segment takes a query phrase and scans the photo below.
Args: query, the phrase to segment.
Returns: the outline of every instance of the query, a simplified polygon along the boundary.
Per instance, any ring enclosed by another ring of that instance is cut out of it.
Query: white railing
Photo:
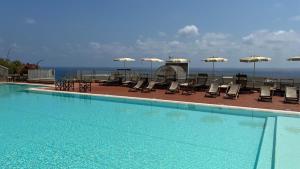
[[[5,67],[0,65],[0,80],[6,80],[8,77],[8,68]]]
[[[54,80],[55,78],[55,73],[54,69],[31,69],[33,70],[28,70],[28,80]]]

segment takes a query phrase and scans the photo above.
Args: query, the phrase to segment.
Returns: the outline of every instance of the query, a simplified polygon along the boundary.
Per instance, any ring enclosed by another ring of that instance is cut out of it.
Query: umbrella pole
[[[125,80],[126,82],[126,73],[125,64],[125,60],[123,63],[124,70],[125,72],[124,71]]]
[[[256,62],[254,62],[254,67],[253,74],[252,79],[253,77],[253,90],[255,86],[255,72],[256,66]]]
[[[215,73],[214,63],[214,61],[213,64],[213,79],[214,81]]]
[[[150,82],[152,79],[152,60],[151,63],[151,77]]]

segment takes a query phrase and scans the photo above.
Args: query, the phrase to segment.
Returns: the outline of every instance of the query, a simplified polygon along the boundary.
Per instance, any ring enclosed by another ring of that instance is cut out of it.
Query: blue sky
[[[95,67],[110,66],[117,66],[121,65],[112,61],[113,58],[127,56],[139,59],[145,57],[158,57],[164,59],[170,56],[191,58],[191,67],[210,67],[211,65],[200,61],[207,57],[216,55],[229,58],[229,62],[224,64],[220,62],[219,67],[251,67],[251,65],[239,62],[240,57],[256,54],[272,57],[272,63],[261,63],[260,67],[297,67],[299,63],[292,63],[285,61],[288,56],[300,55],[300,0],[254,0],[250,1],[232,0],[225,1],[211,0],[186,0],[182,1],[168,0],[87,0],[53,0],[49,1],[31,0],[22,1],[16,0],[2,0],[0,4],[0,56],[4,57],[10,47],[11,49],[10,59],[21,59],[26,62],[36,62],[41,59],[45,60],[41,64],[45,66],[91,66]],[[147,64],[139,62],[130,64],[134,66],[143,66]]]

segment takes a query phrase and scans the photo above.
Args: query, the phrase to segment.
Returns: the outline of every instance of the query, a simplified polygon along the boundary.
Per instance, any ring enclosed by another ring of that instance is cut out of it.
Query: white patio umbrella
[[[215,70],[214,66],[215,62],[227,62],[228,60],[228,59],[220,57],[218,57],[212,56],[214,57],[209,57],[205,59],[202,60],[205,62],[212,62],[213,64],[213,78],[215,74]]]
[[[120,58],[116,58],[112,60],[115,61],[123,62],[123,65],[125,69],[125,63],[128,62],[132,62],[136,60],[128,57],[122,57]]]
[[[152,68],[153,64],[152,66],[153,62],[165,62],[163,60],[158,58],[153,57],[151,58],[142,58],[141,60],[146,62],[150,62],[151,64],[151,80],[152,78]]]
[[[245,57],[240,59],[240,62],[251,63],[255,64],[254,65],[253,74],[253,87],[254,89],[255,80],[255,76],[256,62],[266,62],[271,61],[271,58],[267,57],[254,55],[254,56]]]
[[[186,58],[171,58],[167,61],[169,62],[176,63],[186,63],[190,62],[190,60]]]
[[[300,61],[300,56],[293,56],[295,57],[291,57],[286,60],[290,61]]]
[[[126,68],[125,70],[126,66],[126,62],[133,62],[136,60],[128,57],[122,57],[120,58],[116,58],[112,60],[114,61],[123,62],[124,73],[125,79],[126,81]]]

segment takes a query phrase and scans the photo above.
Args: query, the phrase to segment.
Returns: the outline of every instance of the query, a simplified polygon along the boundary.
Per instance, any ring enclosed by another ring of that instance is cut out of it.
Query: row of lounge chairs
[[[155,90],[154,88],[157,83],[158,82],[152,81],[150,81],[147,86],[143,88],[145,81],[143,80],[139,80],[136,85],[129,89],[130,92],[135,92],[139,91],[144,92],[150,92]],[[285,92],[284,98],[284,102],[289,103],[297,103],[299,102],[299,98],[296,87],[286,87]],[[229,85],[225,92],[224,98],[237,99],[238,99],[240,91],[240,90],[242,86],[241,84],[233,84]],[[260,94],[258,100],[259,101],[268,101],[272,102],[273,91],[272,91],[270,86],[262,86],[260,89]],[[211,83],[211,84],[205,95],[207,97],[216,97],[220,96],[220,90],[221,86],[217,83]],[[180,86],[179,82],[175,81],[173,81],[168,88],[165,93],[167,94],[171,94],[178,93],[179,91]]]
[[[296,87],[292,87],[286,86],[284,96],[284,102],[287,103],[299,103],[299,98],[298,94],[297,89]],[[260,91],[260,95],[258,99],[260,101],[268,101],[272,102],[272,99],[273,93],[270,86],[262,86]]]
[[[139,91],[144,92],[150,92],[155,90],[154,87],[157,82],[153,81],[150,81],[147,86],[143,88],[145,81],[143,80],[139,80],[136,85],[129,89],[129,92],[135,92]],[[228,98],[232,98],[237,99],[239,95],[240,86],[242,86],[239,84],[234,84],[230,86],[226,92],[225,97]],[[219,95],[220,95],[219,86],[217,83],[212,83],[209,89],[206,94],[207,97],[215,97]],[[180,85],[178,81],[173,81],[168,88],[165,93],[167,94],[171,94],[178,93],[179,91]]]
[[[287,86],[285,90],[284,98],[284,102],[287,103],[299,103],[299,96],[296,87],[291,87]],[[267,101],[272,102],[273,91],[272,91],[270,86],[261,86],[260,90],[260,94],[258,98],[258,101]],[[230,87],[226,92],[224,97],[230,98],[237,99],[239,95],[239,91],[241,87],[241,85],[239,84],[234,84],[230,86]],[[219,86],[218,84],[214,83],[213,82],[210,86],[210,87],[205,96],[210,97],[216,97],[220,95]]]
[[[239,93],[241,86],[241,84],[233,84],[228,87],[228,88],[225,92],[224,98],[238,99],[237,98],[239,97]],[[212,83],[209,88],[205,95],[207,97],[215,97],[220,96],[220,88],[219,84],[216,83]]]

